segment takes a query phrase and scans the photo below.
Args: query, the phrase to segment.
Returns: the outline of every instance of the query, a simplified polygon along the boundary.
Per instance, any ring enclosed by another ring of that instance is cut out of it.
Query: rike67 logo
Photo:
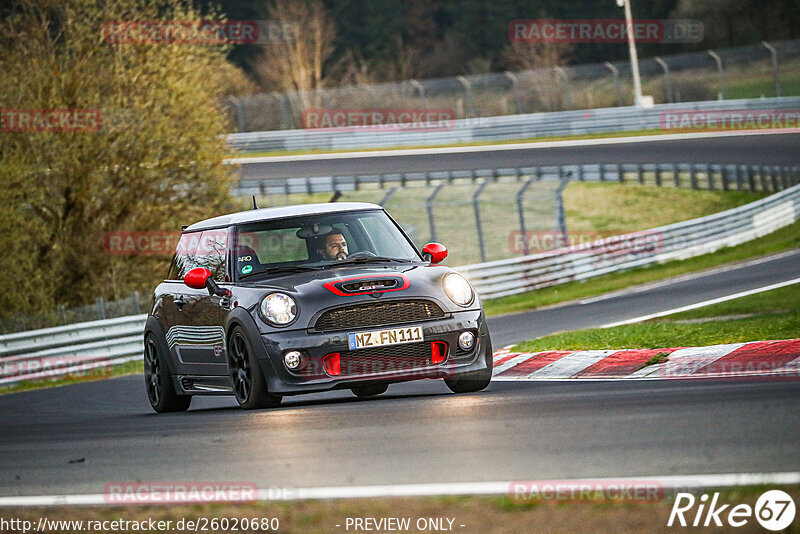
[[[753,507],[747,504],[732,505],[719,503],[719,493],[714,493],[709,500],[709,494],[703,494],[698,500],[691,493],[678,493],[674,503],[667,524],[668,528],[674,526],[688,527],[721,527],[727,525],[735,528],[745,526],[754,518],[764,528],[771,531],[779,531],[785,529],[791,525],[795,518],[796,510],[795,504],[791,496],[780,490],[768,490],[760,496]]]

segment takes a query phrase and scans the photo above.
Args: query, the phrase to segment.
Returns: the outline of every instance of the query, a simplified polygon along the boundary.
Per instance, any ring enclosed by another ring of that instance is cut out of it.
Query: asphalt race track
[[[633,143],[590,144],[581,146],[528,148],[515,150],[489,150],[477,152],[454,152],[443,154],[420,154],[397,156],[367,156],[363,153],[357,158],[329,159],[301,159],[294,161],[274,161],[241,165],[242,181],[260,179],[428,171],[556,165],[610,163],[717,163],[772,165],[798,165],[797,155],[800,144],[800,133],[787,134],[739,135],[698,139],[654,140],[643,139]]]
[[[347,391],[287,398],[281,408],[248,412],[239,409],[232,398],[196,398],[189,413],[158,415],[151,412],[140,375],[78,385],[0,396],[0,495],[102,494],[105,484],[117,481],[249,481],[265,488],[697,474],[800,471],[800,381],[722,380],[615,382],[494,382],[484,393],[452,395],[440,380],[394,385],[377,399],[358,400]],[[623,293],[601,300],[492,319],[495,346],[548,332],[603,324],[798,277],[798,252],[755,265],[743,266],[646,290]]]

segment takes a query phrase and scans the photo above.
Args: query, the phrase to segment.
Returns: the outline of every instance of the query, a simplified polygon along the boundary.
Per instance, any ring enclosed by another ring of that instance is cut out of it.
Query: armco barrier
[[[464,266],[456,268],[468,277],[483,298],[493,298],[675,259],[684,259],[755,239],[792,223],[800,217],[800,184],[760,200],[721,213],[624,236],[617,236],[581,246],[511,259]],[[47,362],[56,359],[68,360],[76,366],[130,361],[142,357],[145,314],[106,320],[89,322],[0,336],[0,385],[41,377],[40,369],[48,369]],[[71,368],[61,366],[49,370],[48,375],[67,374]],[[27,363],[31,373],[20,373],[21,363]],[[633,250],[625,247],[634,242]]]
[[[146,315],[137,315],[75,324],[0,336],[0,385],[23,381],[35,377],[55,377],[68,374],[76,369],[85,369],[95,365],[117,364],[141,358],[143,351],[143,331]]]
[[[524,292],[540,288],[676,259],[684,259],[743,243],[767,234],[792,223],[800,217],[800,184],[758,201],[716,214],[636,233],[599,240],[586,245],[567,248],[546,253],[464,266],[457,268],[468,277],[483,298],[495,298]]]
[[[661,120],[662,114],[670,112],[757,110],[800,110],[800,97],[712,101],[656,105],[650,108],[620,107],[462,119],[452,121],[452,128],[423,131],[419,130],[379,131],[369,127],[354,128],[343,131],[332,129],[284,130],[229,134],[226,139],[232,149],[244,152],[306,150],[315,149],[332,150],[469,143],[544,137],[664,129]]]
[[[630,164],[614,163],[610,164],[584,164],[537,166],[509,168],[449,170],[421,172],[320,176],[277,179],[256,179],[242,180],[230,193],[238,196],[324,193],[331,192],[350,192],[365,189],[381,189],[411,186],[431,187],[441,184],[492,181],[554,181],[567,179],[572,181],[635,183],[658,186],[716,190],[738,190],[775,192],[800,182],[800,166],[668,163],[642,163]]]

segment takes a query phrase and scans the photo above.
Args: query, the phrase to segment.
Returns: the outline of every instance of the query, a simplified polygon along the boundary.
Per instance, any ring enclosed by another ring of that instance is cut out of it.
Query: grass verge
[[[172,521],[173,529],[178,521],[206,518],[209,526],[211,518],[231,520],[273,518],[277,519],[277,531],[285,534],[302,533],[315,534],[319,533],[365,531],[346,526],[348,518],[407,518],[411,526],[403,532],[429,532],[443,530],[431,527],[430,519],[443,519],[444,529],[465,534],[488,533],[502,534],[524,532],[537,533],[612,532],[624,534],[646,532],[675,532],[676,527],[666,527],[675,497],[670,491],[662,500],[646,501],[612,499],[600,500],[515,500],[508,496],[474,496],[350,499],[316,501],[260,502],[249,504],[211,504],[188,506],[162,506],[10,508],[4,510],[4,516],[31,522],[34,527],[43,516],[51,520],[76,521],[88,521],[141,520]],[[800,486],[771,487],[747,487],[719,490],[718,505],[730,505],[720,518],[725,522],[729,509],[738,504],[746,504],[753,508],[760,494],[769,489],[780,489],[786,492],[797,502],[800,497]],[[734,529],[717,527],[718,531],[764,532],[757,521],[751,516],[745,526]],[[690,491],[698,500],[702,493],[713,494],[714,489]],[[697,505],[685,516],[691,521],[697,511]],[[798,532],[796,520],[788,531]],[[273,531],[259,528],[259,532]]]
[[[4,394],[21,392],[25,391],[69,385],[105,379],[134,374],[139,374],[143,373],[143,363],[141,359],[128,362],[113,366],[109,372],[104,370],[102,373],[92,373],[90,370],[86,375],[82,376],[78,375],[59,378],[28,381],[12,384],[5,386],[0,386],[0,395]]]
[[[797,338],[800,331],[800,283],[769,291],[645,322],[605,329],[595,328],[561,333],[523,342],[515,350],[534,352],[551,350],[634,349],[651,349],[709,345],[766,340],[789,339]]]
[[[684,260],[677,260],[642,268],[600,276],[585,281],[568,283],[510,296],[484,301],[484,307],[487,315],[495,315],[532,310],[541,307],[586,298],[651,282],[658,281],[685,274],[697,272],[731,263],[742,261],[797,248],[800,240],[800,220],[759,239],[734,247],[730,247],[708,254]]]

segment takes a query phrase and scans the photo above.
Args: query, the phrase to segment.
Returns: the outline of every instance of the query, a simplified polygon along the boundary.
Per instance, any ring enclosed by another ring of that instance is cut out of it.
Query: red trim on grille
[[[399,274],[393,274],[384,278],[399,278],[403,280],[403,286],[389,289],[378,289],[354,293],[346,293],[340,290],[336,285],[346,282],[356,280],[377,279],[376,275],[361,276],[329,281],[323,284],[324,288],[339,296],[354,296],[374,293],[379,292],[388,292],[406,290],[410,285],[410,281],[406,276]]]

